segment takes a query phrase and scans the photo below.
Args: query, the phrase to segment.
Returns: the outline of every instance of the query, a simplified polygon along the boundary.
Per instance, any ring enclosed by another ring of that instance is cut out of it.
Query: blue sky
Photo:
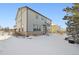
[[[4,3],[0,4],[0,26],[4,27],[8,27],[12,28],[15,24],[15,19],[17,11],[18,8],[23,6],[27,6],[33,9],[34,10],[35,10],[40,13],[46,16],[52,20],[52,23],[53,21],[56,25],[57,24],[63,28],[65,28],[66,27],[65,22],[65,21],[61,19],[64,17],[65,13],[63,10],[64,8],[68,6],[72,6],[74,4],[68,3],[46,3],[48,4],[44,3],[15,3],[17,4],[13,3],[11,3],[7,4],[9,3],[3,4]]]

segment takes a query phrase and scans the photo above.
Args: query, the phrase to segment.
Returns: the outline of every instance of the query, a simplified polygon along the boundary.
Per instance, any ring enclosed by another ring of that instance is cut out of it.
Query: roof
[[[50,20],[51,22],[52,20],[51,19],[47,17],[36,11],[31,8],[27,7],[29,6],[25,6],[23,7],[19,7],[22,8],[27,8],[31,10],[44,17]]]

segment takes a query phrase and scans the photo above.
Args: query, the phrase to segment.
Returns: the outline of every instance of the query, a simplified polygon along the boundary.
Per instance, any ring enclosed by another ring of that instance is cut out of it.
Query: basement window
[[[36,24],[37,25],[33,24],[33,31],[41,31],[40,27]]]
[[[41,31],[40,27],[39,29],[36,30]]]
[[[37,31],[36,27],[35,29],[34,27],[33,31]]]
[[[33,31],[41,31],[41,29],[39,28],[34,28]]]

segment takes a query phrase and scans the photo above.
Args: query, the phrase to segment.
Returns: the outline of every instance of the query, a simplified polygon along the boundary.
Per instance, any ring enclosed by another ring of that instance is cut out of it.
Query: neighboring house
[[[51,31],[50,29],[51,33],[58,33],[63,34],[67,31],[63,28],[62,28],[56,24],[52,24],[51,27]]]
[[[18,9],[16,17],[16,32],[20,34],[28,36],[29,35],[33,35],[36,34],[34,35],[41,34],[47,34],[45,33],[49,32],[51,26],[51,22],[52,22],[50,19],[39,13],[26,6],[19,8]]]
[[[57,24],[52,24],[51,27],[51,32],[53,33],[57,33],[61,30],[60,26],[56,25]]]

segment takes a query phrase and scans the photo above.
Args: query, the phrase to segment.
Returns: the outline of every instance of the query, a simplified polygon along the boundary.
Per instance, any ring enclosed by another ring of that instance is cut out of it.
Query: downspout
[[[22,7],[21,9],[21,32],[22,30]]]
[[[28,36],[28,7],[27,9],[27,28],[26,26],[27,30],[26,33],[27,31],[27,38]]]

